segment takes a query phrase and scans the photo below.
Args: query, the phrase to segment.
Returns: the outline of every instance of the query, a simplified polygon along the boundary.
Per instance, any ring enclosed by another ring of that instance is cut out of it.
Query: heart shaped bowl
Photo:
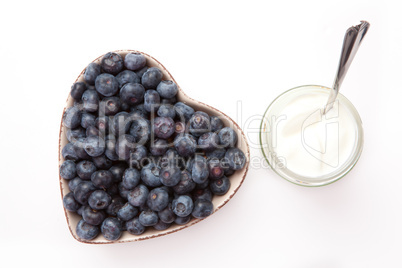
[[[214,196],[212,201],[214,206],[214,213],[219,210],[231,199],[241,186],[247,174],[250,160],[250,153],[248,144],[245,135],[239,126],[229,117],[217,109],[188,97],[183,91],[177,83],[178,89],[177,100],[185,103],[197,111],[204,111],[210,115],[217,116],[221,119],[225,126],[232,127],[238,136],[238,140],[237,147],[243,151],[246,157],[246,162],[243,169],[237,171],[229,177],[231,184],[229,191],[224,196]],[[139,241],[158,237],[179,231],[189,227],[201,221],[200,219],[193,218],[190,222],[184,225],[179,225],[173,224],[167,229],[162,231],[158,231],[152,228],[148,228],[143,234],[136,236],[124,231],[121,237],[115,241],[106,240],[101,234],[93,240],[88,241],[80,239],[76,233],[76,228],[77,224],[81,218],[78,214],[64,210],[69,229],[73,237],[80,242],[91,244],[106,244]],[[144,53],[132,50],[119,50],[114,52],[119,54],[124,58],[127,53],[134,52],[140,53],[146,56],[148,67],[158,67],[163,73],[163,80],[171,80],[176,82],[172,76],[164,66],[154,58]],[[64,162],[62,155],[62,149],[68,142],[66,135],[67,130],[61,123],[59,138],[59,154],[58,158],[59,166]],[[62,199],[69,192],[68,182],[59,176],[61,195]],[[73,106],[73,100],[69,93],[66,105],[64,109],[63,114],[67,108]],[[84,81],[83,77],[84,69],[77,78],[75,82]],[[100,63],[103,55],[92,61]]]

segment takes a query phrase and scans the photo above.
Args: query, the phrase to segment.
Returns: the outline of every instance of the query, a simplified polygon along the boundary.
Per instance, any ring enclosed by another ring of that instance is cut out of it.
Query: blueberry
[[[129,168],[124,171],[124,172],[122,180],[122,185],[127,189],[133,189],[139,184],[141,179],[141,175],[139,171],[135,169],[131,168]]]
[[[205,112],[197,111],[191,117],[189,121],[190,122],[189,129],[190,133],[195,136],[198,137],[205,133],[209,132],[211,128],[210,125],[210,120],[209,116]]]
[[[77,225],[76,230],[78,237],[84,240],[92,240],[97,237],[100,231],[98,226],[94,226],[87,223],[86,223],[82,218]]]
[[[182,102],[177,102],[174,106],[176,111],[176,115],[178,119],[182,122],[187,122],[191,118],[195,111],[194,110],[194,109],[187,105]]]
[[[142,76],[141,81],[143,85],[146,89],[156,89],[159,84],[162,80],[163,75],[162,71],[155,67],[150,67]]]
[[[148,153],[146,147],[142,145],[138,145],[138,143],[131,151],[130,157],[128,161],[129,161],[130,168],[131,167],[135,167],[139,169],[141,168],[142,162],[143,159],[146,158]]]
[[[230,183],[229,179],[225,176],[222,177],[214,180],[211,180],[210,183],[210,189],[214,195],[218,195],[219,196],[223,195],[227,193],[230,187]]]
[[[198,142],[199,148],[205,151],[206,152],[210,152],[215,150],[219,145],[219,138],[217,134],[213,132],[209,132],[204,134],[199,137]]]
[[[122,226],[120,221],[116,218],[109,217],[104,220],[101,226],[101,231],[105,239],[109,240],[110,241],[114,241],[119,239],[122,233]]]
[[[106,212],[108,215],[113,216],[117,216],[117,213],[124,204],[124,200],[119,196],[115,196],[117,197],[112,198],[112,200],[109,206],[107,207]]]
[[[99,105],[99,113],[108,116],[112,116],[119,112],[120,110],[121,105],[120,98],[116,97],[107,97],[102,100]]]
[[[231,128],[230,127],[226,127],[222,129],[221,129],[218,134],[219,135],[220,145],[221,145],[226,148],[227,147],[233,147],[236,145],[237,141],[237,135],[235,131]]]
[[[189,157],[193,156],[196,150],[197,145],[196,141],[192,135],[188,134],[183,134],[185,135],[179,135],[175,137],[174,142],[175,149],[177,150],[178,154],[185,157]]]
[[[148,141],[150,139],[151,133],[151,128],[150,121],[144,118],[140,117],[135,117],[132,122],[130,128],[129,132],[136,140],[138,144],[145,145]]]
[[[108,170],[99,170],[97,171],[96,171],[92,174],[91,179],[92,183],[98,188],[102,189],[106,189],[112,186],[113,182],[113,177],[112,173]]]
[[[121,88],[120,93],[120,97],[121,101],[127,104],[132,106],[141,103],[144,99],[145,90],[143,86],[141,84],[135,83],[127,83]]]
[[[162,98],[161,100],[161,104],[169,104],[174,105],[177,101],[176,95],[175,97],[169,98]]]
[[[165,230],[169,228],[171,224],[170,223],[166,223],[160,220],[154,225],[153,224],[153,228],[159,231]]]
[[[183,163],[182,164],[182,159],[179,155],[175,149],[169,148],[171,149],[168,149],[164,156],[161,159],[161,167],[166,167],[170,165],[173,166],[177,167],[181,167]]]
[[[168,139],[175,131],[175,124],[172,118],[168,117],[157,117],[154,119],[153,126],[155,135],[159,138],[164,139]]]
[[[199,184],[201,184],[205,182],[208,179],[209,173],[207,162],[207,160],[203,157],[199,155],[196,155],[194,159],[194,162],[191,170],[192,176],[193,181]]]
[[[140,184],[131,191],[129,193],[127,197],[129,203],[133,206],[139,207],[145,204],[146,203],[149,192],[148,188],[144,185]]]
[[[141,178],[144,183],[148,186],[153,187],[157,187],[161,185],[162,184],[160,178],[160,167],[153,163],[149,163],[149,164],[143,167],[141,171]]]
[[[127,165],[123,162],[119,162],[110,168],[109,170],[112,174],[113,176],[113,180],[115,183],[118,182],[122,181],[122,178],[127,167]]]
[[[98,110],[99,106],[99,96],[96,90],[92,89],[88,89],[82,94],[83,109],[88,112],[95,112]]]
[[[161,104],[157,112],[157,115],[160,117],[166,117],[175,118],[176,114],[176,112],[173,105],[169,104]]]
[[[78,184],[82,182],[82,179],[78,177],[75,177],[75,178],[68,181],[68,185],[70,190],[71,191],[73,192],[78,185]]]
[[[60,174],[61,178],[68,180],[75,178],[77,173],[76,166],[76,164],[71,160],[65,160],[60,167]]]
[[[209,180],[206,180],[206,181],[200,184],[196,184],[196,189],[206,189],[209,185]]]
[[[189,215],[185,217],[177,217],[176,216],[175,223],[179,225],[184,225],[190,222],[191,219],[191,215]]]
[[[125,223],[127,231],[131,234],[136,235],[140,235],[145,232],[145,228],[140,222],[138,217],[136,217],[130,220]]]
[[[141,81],[140,77],[138,77],[136,73],[132,71],[128,70],[125,70],[121,72],[116,76],[119,86],[119,88],[122,88],[125,84],[130,83],[140,83]]]
[[[156,212],[149,209],[141,212],[139,216],[139,221],[141,225],[146,226],[152,226],[158,223],[158,219],[159,221],[158,216]]]
[[[126,134],[120,136],[116,144],[116,153],[118,156],[120,160],[124,160],[128,161],[130,158],[131,153],[132,151],[136,146],[135,139],[133,136]]]
[[[97,169],[108,169],[112,167],[113,163],[112,161],[103,154],[103,155],[97,157],[93,157],[92,160]]]
[[[142,79],[142,77],[145,72],[150,68],[146,66],[140,69],[141,70],[135,71],[135,72],[140,79],[141,81]]]
[[[101,66],[103,71],[107,73],[114,74],[116,74],[120,72],[123,68],[123,61],[122,57],[118,54],[113,52],[108,52],[110,53],[105,54],[101,61]]]
[[[107,73],[103,73],[96,78],[95,83],[95,87],[97,92],[104,96],[109,97],[114,95],[118,92],[119,88],[119,84],[116,78],[112,75]]]
[[[186,132],[186,127],[184,123],[182,122],[176,122],[175,125],[175,133],[177,134],[181,134]]]
[[[81,112],[79,108],[74,106],[66,109],[63,116],[63,125],[68,128],[77,128],[81,123]]]
[[[224,174],[224,175],[228,177],[234,174],[235,172],[235,170],[228,168],[230,169],[225,169]]]
[[[160,220],[166,223],[173,223],[176,218],[176,214],[173,212],[172,205],[170,202],[164,209],[158,212],[158,216]]]
[[[131,113],[136,115],[145,119],[148,118],[149,114],[148,110],[147,112],[143,103],[142,103],[132,107],[130,107],[130,109]]]
[[[90,126],[95,126],[95,119],[96,119],[95,115],[88,113],[82,113],[81,117],[81,121],[80,123],[82,127],[86,129],[87,128]]]
[[[245,164],[246,160],[246,156],[244,154],[240,149],[236,148],[232,148],[226,151],[225,157],[229,166],[230,169],[235,170],[239,170],[243,168]]]
[[[85,222],[92,225],[99,225],[102,223],[106,216],[104,212],[102,211],[93,210],[92,208],[88,206],[87,208],[86,206],[82,212],[82,216]]]
[[[86,130],[86,136],[88,137],[90,136],[101,137],[103,136],[101,132],[94,126],[89,126]]]
[[[213,213],[213,205],[211,201],[206,199],[197,199],[194,204],[194,208],[192,214],[192,216],[199,219],[203,219],[207,217]]]
[[[179,168],[175,166],[170,165],[166,167],[165,167],[160,170],[160,180],[163,185],[171,187],[176,185],[180,182],[181,176],[181,172]]]
[[[78,162],[76,166],[77,172],[77,174],[81,179],[86,180],[90,180],[92,175],[96,170],[96,167],[93,162],[86,160],[85,160]]]
[[[147,199],[147,206],[154,211],[156,211],[158,212],[163,210],[168,205],[169,201],[169,196],[167,192],[161,188],[155,188],[149,192]]]
[[[101,67],[99,64],[95,63],[90,63],[85,70],[83,75],[85,82],[91,85],[94,85],[96,77],[101,74]]]
[[[177,84],[170,80],[164,80],[159,83],[157,87],[157,90],[159,94],[162,98],[171,98],[175,97],[178,91],[178,89]]]
[[[104,140],[100,137],[96,136],[90,136],[84,139],[84,148],[87,154],[93,157],[99,156],[103,154],[105,150],[105,144]]]
[[[222,159],[225,155],[226,151],[227,150],[223,148],[219,148],[212,151],[208,152],[206,152],[206,154],[207,158],[210,159],[214,158],[218,159]]]
[[[192,191],[196,186],[196,184],[192,179],[191,173],[186,170],[181,171],[181,175],[179,183],[173,187],[174,192],[181,195],[186,194]]]
[[[126,200],[128,199],[128,195],[130,191],[129,189],[125,188],[121,182],[118,184],[118,188],[119,194],[122,198]]]
[[[81,206],[75,199],[73,193],[74,192],[70,192],[64,196],[63,200],[63,204],[65,209],[72,212],[76,212]]]
[[[96,188],[91,181],[84,181],[77,185],[77,186],[74,191],[74,196],[75,200],[79,202],[80,204],[85,205],[88,201],[88,199],[92,192],[96,190]]]
[[[223,128],[223,123],[219,117],[215,116],[210,116],[211,132],[217,132]]]
[[[77,82],[72,85],[70,94],[73,99],[78,101],[81,100],[82,95],[87,88],[85,83],[83,82]]]
[[[176,215],[180,217],[185,217],[191,214],[191,213],[193,209],[193,202],[191,198],[189,196],[185,195],[180,195],[179,197],[173,200],[172,205],[173,210]]]
[[[146,59],[144,55],[140,53],[136,52],[131,52],[126,55],[124,59],[124,65],[127,69],[135,71],[139,70],[145,66],[146,64]]]
[[[110,196],[114,196],[119,195],[119,186],[118,188],[119,183],[113,183],[111,187],[109,187],[106,191]]]
[[[108,132],[109,124],[109,117],[103,116],[99,116],[95,121],[95,126],[102,134],[106,134]]]
[[[165,154],[168,148],[168,143],[166,140],[162,139],[156,139],[155,141],[151,141],[150,148],[150,153],[154,156],[161,156]]]
[[[156,112],[158,109],[160,105],[160,97],[157,91],[153,90],[148,90],[145,92],[144,99],[144,107],[147,112]]]
[[[83,159],[88,160],[92,158],[86,153],[86,152],[84,148],[84,144],[85,138],[81,137],[76,139],[75,140],[75,141],[71,143],[73,143],[74,149],[76,154],[79,159]]]
[[[212,179],[218,179],[224,176],[224,170],[221,166],[221,161],[220,163],[219,159],[213,158],[208,161],[209,178]]]
[[[110,125],[111,129],[111,131],[116,137],[117,138],[124,134],[126,134],[130,128],[131,122],[130,118],[129,117],[129,113],[123,111],[116,114],[113,118]]]
[[[79,158],[75,150],[74,145],[73,143],[69,143],[65,145],[62,150],[62,157],[66,160],[71,160],[75,161],[79,159]]]
[[[132,206],[131,204],[127,203],[122,207],[121,207],[119,211],[117,213],[117,217],[122,220],[125,221],[127,221],[133,219],[138,213],[138,209]]]
[[[81,138],[85,138],[86,134],[85,133],[85,129],[79,127],[75,129],[68,129],[66,133],[67,139],[70,142],[75,142],[77,139]]]
[[[84,209],[86,206],[82,205],[76,212],[78,215],[82,216],[82,213]]]
[[[93,192],[92,192],[90,196],[89,195],[88,203],[91,208],[95,210],[99,210],[106,209],[111,203],[112,199],[110,195],[104,191],[102,190],[97,190]]]
[[[198,189],[194,190],[194,191],[192,195],[194,199],[194,200],[201,199],[205,199],[211,201],[213,196],[211,190],[207,188],[203,189]]]

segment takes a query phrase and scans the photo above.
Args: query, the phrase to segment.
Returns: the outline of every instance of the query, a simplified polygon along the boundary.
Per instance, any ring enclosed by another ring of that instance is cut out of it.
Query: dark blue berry
[[[160,220],[154,225],[153,224],[153,228],[156,230],[160,231],[168,229],[171,225],[170,223],[166,223]]]
[[[76,139],[75,139],[74,143],[73,141],[74,149],[76,154],[79,159],[91,159],[91,158],[86,152],[84,148],[84,144],[85,138],[81,137]]]
[[[93,210],[92,208],[88,206],[87,208],[86,206],[82,212],[82,216],[85,222],[92,225],[99,225],[102,223],[106,216],[104,212],[102,211]]]
[[[178,119],[182,122],[187,122],[191,118],[195,111],[194,110],[194,109],[187,105],[182,102],[177,102],[174,106],[176,111],[176,115]]]
[[[146,110],[144,104],[142,103],[130,108],[131,114],[138,116],[136,117],[141,117],[145,119],[148,118],[149,114]]]
[[[178,167],[170,165],[166,167],[165,167],[160,170],[160,180],[163,185],[171,187],[176,185],[180,182],[181,176],[181,171]]]
[[[225,155],[225,157],[229,166],[230,169],[235,170],[239,170],[243,168],[245,164],[246,160],[246,156],[244,154],[240,149],[236,148],[231,148],[229,149],[228,149]]]
[[[130,191],[129,189],[125,188],[121,182],[118,185],[119,194],[122,198],[126,200],[128,199],[128,195]]]
[[[153,126],[155,135],[159,138],[163,139],[167,139],[172,136],[175,131],[175,123],[172,118],[168,117],[157,117],[154,119]]]
[[[185,135],[179,135],[175,137],[174,142],[175,149],[177,150],[178,154],[185,157],[189,157],[193,156],[196,150],[197,145],[196,141],[192,135],[188,134],[183,134]]]
[[[161,70],[155,67],[150,67],[143,75],[141,81],[143,85],[146,89],[156,89],[159,84],[162,80],[163,76],[163,74]]]
[[[74,106],[72,107],[67,108],[63,116],[63,125],[68,128],[77,128],[81,123],[81,110],[77,107]]]
[[[104,220],[101,226],[101,231],[105,239],[109,240],[110,241],[114,241],[119,239],[122,233],[122,226],[120,220],[119,220],[116,218],[109,217]]]
[[[107,207],[106,212],[108,215],[113,216],[117,216],[117,213],[124,204],[125,204],[123,198],[119,197],[121,196],[116,196],[114,197],[113,197],[111,202],[109,206]]]
[[[76,170],[76,164],[71,160],[65,160],[60,167],[60,174],[61,178],[68,180],[75,178],[77,173]]]
[[[83,205],[87,204],[89,196],[90,196],[92,192],[96,190],[96,188],[91,181],[84,181],[77,185],[77,186],[74,191],[74,197],[76,201]]]
[[[112,133],[116,136],[116,138],[120,137],[122,135],[127,133],[130,127],[131,123],[131,121],[129,117],[129,113],[123,111],[116,114],[113,118],[110,125]]]
[[[120,97],[121,101],[127,104],[132,106],[141,103],[144,99],[145,90],[143,86],[141,84],[135,83],[127,83],[121,88],[120,93]]]
[[[83,82],[77,82],[72,85],[70,94],[72,98],[78,101],[81,100],[82,95],[87,88],[86,84]]]
[[[92,160],[97,169],[108,169],[112,167],[113,163],[112,161],[103,154],[103,155],[97,157],[93,157]]]
[[[121,103],[119,98],[117,97],[107,97],[102,100],[99,105],[99,114],[101,115],[112,116],[119,112],[120,112]]]
[[[90,63],[85,70],[83,75],[85,82],[91,85],[94,85],[96,77],[101,74],[101,67],[99,64],[95,63]]]
[[[122,181],[122,178],[126,169],[127,169],[127,165],[123,162],[119,162],[110,168],[109,170],[112,174],[113,176],[113,180],[115,183],[118,182]]]
[[[222,168],[221,163],[219,160],[220,159],[212,158],[214,159],[210,159],[208,162],[209,178],[212,179],[218,179],[224,176],[224,169]]]
[[[204,134],[199,137],[198,142],[199,148],[205,151],[206,152],[210,152],[215,150],[219,145],[219,138],[217,134],[213,132],[209,132]]]
[[[127,197],[129,203],[133,206],[139,207],[145,204],[146,203],[149,192],[148,188],[144,185],[140,184],[131,191],[129,193]]]
[[[158,216],[160,220],[166,223],[170,223],[174,222],[175,218],[176,218],[176,214],[173,212],[172,205],[170,202],[164,209],[158,212]]]
[[[144,99],[144,107],[146,111],[150,113],[152,112],[156,112],[158,109],[160,105],[160,97],[157,91],[153,90],[148,90],[145,92]]]
[[[154,156],[161,156],[165,154],[169,146],[167,141],[163,139],[156,139],[155,141],[151,141],[150,148],[150,153]]]
[[[77,172],[77,174],[81,179],[86,180],[90,180],[92,175],[96,170],[96,167],[93,162],[86,160],[85,160],[78,162],[76,166]]]
[[[123,68],[123,61],[122,57],[118,54],[113,52],[108,52],[110,53],[105,54],[101,61],[101,66],[103,71],[107,73],[114,74],[114,75],[120,72]]]
[[[135,235],[139,235],[145,232],[145,228],[140,222],[138,217],[136,217],[130,220],[125,223],[127,231],[131,234]]]
[[[179,225],[184,225],[190,222],[191,218],[191,215],[189,215],[185,217],[176,217],[175,221],[174,222]]]
[[[82,219],[81,219],[77,225],[76,230],[76,232],[79,238],[85,240],[92,240],[97,237],[100,231],[98,226],[94,226],[87,223]]]
[[[223,195],[227,193],[231,185],[229,179],[225,176],[221,177],[221,178],[213,180],[210,181],[210,189],[214,195],[218,195],[219,196]]]
[[[147,200],[147,206],[154,211],[162,211],[168,205],[169,201],[169,196],[167,192],[161,188],[156,188],[152,190],[149,193]]]
[[[175,107],[170,104],[161,104],[157,112],[157,115],[160,117],[166,117],[175,118],[176,114],[176,112],[174,108]]]
[[[105,150],[105,144],[104,140],[100,137],[96,136],[90,136],[84,139],[84,148],[87,154],[93,157],[99,156],[103,154]]]
[[[70,142],[74,142],[78,139],[81,138],[85,138],[86,136],[85,129],[79,127],[75,129],[68,129],[66,133],[67,139]]]
[[[218,159],[222,159],[225,155],[226,151],[227,150],[223,148],[219,148],[212,151],[208,152],[206,152],[206,154],[207,158],[210,159],[214,158]]]
[[[124,160],[128,161],[130,158],[131,153],[132,151],[136,146],[136,142],[134,137],[130,135],[126,134],[120,136],[116,144],[116,153],[120,160]]]
[[[196,184],[192,179],[191,173],[186,170],[181,171],[181,175],[179,183],[173,187],[174,192],[180,195],[186,194],[192,191],[196,186]]]
[[[102,134],[106,134],[108,132],[109,124],[109,117],[103,116],[99,116],[95,121],[95,126]]]
[[[194,208],[192,214],[192,216],[199,219],[203,219],[207,217],[213,213],[213,205],[211,201],[206,199],[197,199],[194,204]]]
[[[175,125],[175,133],[177,134],[181,134],[186,132],[186,125],[182,122],[176,122]]]
[[[209,116],[205,112],[197,111],[192,116],[189,121],[190,122],[189,129],[190,133],[195,136],[198,137],[205,133],[209,132],[211,130],[210,125],[210,121]]]
[[[143,74],[150,68],[147,66],[144,67],[140,69],[141,70],[135,71],[135,72],[140,79],[141,81],[142,79]]]
[[[194,200],[201,199],[205,199],[211,201],[213,196],[211,190],[207,188],[203,189],[198,189],[194,190],[194,191],[192,195],[194,199]]]
[[[177,84],[170,80],[164,80],[159,83],[157,87],[157,90],[159,94],[162,98],[171,98],[175,97],[178,91],[178,89]]]
[[[148,152],[147,151],[146,147],[142,145],[138,145],[138,143],[131,151],[130,157],[128,161],[129,161],[129,163],[130,167],[134,167],[140,169],[142,164],[142,160],[147,157]]]
[[[145,66],[146,64],[146,59],[144,55],[140,53],[136,52],[131,52],[126,55],[124,59],[124,65],[127,69],[135,71],[139,70]]]
[[[130,128],[129,133],[134,137],[137,142],[137,144],[145,145],[148,141],[150,139],[151,133],[151,126],[150,121],[144,118],[140,117],[135,117],[132,122]]]
[[[89,126],[86,130],[86,136],[89,137],[89,136],[102,137],[102,133],[94,126]]]
[[[219,135],[220,145],[226,148],[227,147],[233,147],[236,145],[237,141],[237,135],[235,131],[231,128],[230,127],[226,127],[222,129],[221,129],[218,134]]]
[[[122,185],[127,189],[133,189],[139,184],[141,180],[141,176],[139,171],[135,169],[131,168],[129,168],[124,171],[124,172],[122,180]]]
[[[138,77],[136,73],[132,71],[128,70],[125,70],[121,72],[116,76],[119,86],[119,88],[122,88],[125,84],[130,83],[140,83],[141,81],[140,77]]]
[[[73,178],[75,179],[69,180],[68,184],[70,191],[72,191],[73,192],[78,185],[78,184],[82,182],[82,179],[78,177]]]
[[[217,132],[222,129],[224,125],[223,124],[223,123],[219,117],[215,116],[210,116],[211,132]]]
[[[119,84],[116,78],[112,75],[107,73],[103,73],[96,78],[95,83],[95,87],[97,92],[104,96],[109,97],[114,95],[118,92],[119,88]]]
[[[160,167],[153,163],[149,163],[149,164],[143,167],[141,171],[141,178],[145,185],[152,187],[157,187],[162,185],[160,178]]]
[[[88,113],[82,113],[81,118],[81,123],[80,123],[82,127],[86,129],[87,128],[90,126],[95,126],[95,122],[96,118],[95,115]]]
[[[132,206],[131,204],[127,203],[122,207],[121,207],[119,211],[117,213],[117,217],[122,220],[125,221],[127,221],[133,219],[138,213],[138,209]]]
[[[209,173],[207,162],[207,160],[203,157],[199,155],[196,155],[194,159],[194,162],[191,169],[192,177],[193,181],[197,183],[197,184],[201,184],[205,182],[208,179]]]
[[[102,190],[97,190],[93,192],[92,192],[90,196],[89,195],[88,203],[91,208],[95,210],[99,210],[106,209],[111,203],[112,198],[111,197],[109,194]]]
[[[156,212],[149,209],[141,212],[139,216],[139,222],[144,226],[152,226],[158,223],[158,219],[159,221],[158,216]]]
[[[79,158],[75,150],[74,145],[73,143],[69,143],[65,145],[62,150],[62,157],[66,160],[71,160],[75,161],[79,159]]]
[[[114,137],[114,136],[112,137],[107,137],[105,140],[105,144],[106,148],[105,149],[105,153],[106,157],[113,161],[117,161],[119,158],[117,154],[116,153],[116,141]]]
[[[113,177],[112,173],[108,170],[99,170],[97,171],[96,171],[92,174],[91,179],[92,183],[98,188],[102,189],[106,189],[112,186],[113,182]]]
[[[94,112],[98,111],[99,105],[99,96],[96,90],[94,89],[88,89],[82,94],[83,109],[88,112]]]
[[[73,193],[74,192],[70,192],[64,196],[63,200],[63,204],[65,209],[72,212],[76,212],[81,206],[75,199]]]
[[[185,217],[191,214],[191,213],[193,209],[193,202],[191,198],[189,196],[185,195],[180,195],[179,197],[173,200],[172,205],[173,211],[177,216],[181,217]]]
[[[162,98],[161,100],[161,104],[169,104],[174,105],[177,101],[176,95],[175,97],[169,98]]]

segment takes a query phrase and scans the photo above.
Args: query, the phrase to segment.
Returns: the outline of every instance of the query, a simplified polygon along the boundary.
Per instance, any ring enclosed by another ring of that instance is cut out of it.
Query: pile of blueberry
[[[61,178],[68,181],[70,192],[64,196],[63,202],[65,209],[83,216],[76,227],[76,232],[80,239],[89,240],[96,238],[101,231],[106,240],[118,240],[124,230],[134,235],[140,235],[148,228],[165,231],[172,224],[184,225],[194,218],[202,219],[210,215],[214,210],[212,201],[213,195],[225,195],[230,187],[229,175],[243,168],[246,160],[244,153],[236,147],[238,136],[231,127],[225,127],[219,118],[194,109],[182,102],[177,102],[176,95],[179,89],[173,81],[163,79],[163,72],[155,67],[148,67],[146,57],[140,53],[129,53],[124,58],[117,53],[109,52],[102,59],[100,63],[90,63],[83,74],[84,82],[73,83],[70,96],[74,99],[74,105],[66,109],[63,118],[63,124],[66,128],[66,135],[69,142],[62,150],[64,161],[59,169]]]

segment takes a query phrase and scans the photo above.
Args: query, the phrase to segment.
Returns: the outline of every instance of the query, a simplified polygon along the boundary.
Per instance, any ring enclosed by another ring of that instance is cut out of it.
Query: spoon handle
[[[325,107],[324,114],[328,112],[332,108],[335,101],[337,97],[339,90],[342,83],[357,51],[362,41],[370,26],[370,24],[366,21],[361,21],[360,25],[350,27],[346,32],[344,39],[338,68],[333,86],[326,106]]]

